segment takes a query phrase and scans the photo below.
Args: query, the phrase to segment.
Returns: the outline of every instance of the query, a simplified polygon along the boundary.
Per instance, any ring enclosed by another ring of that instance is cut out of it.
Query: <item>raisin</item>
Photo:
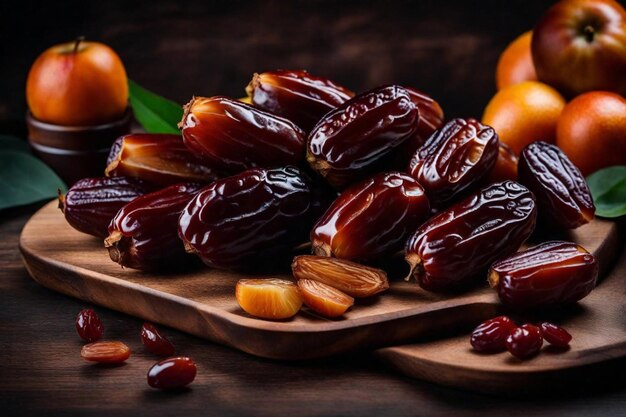
[[[482,352],[496,352],[506,350],[506,339],[516,327],[515,323],[507,316],[499,316],[481,323],[471,334],[470,343],[474,350]]]
[[[540,351],[543,344],[543,338],[540,329],[536,326],[529,324],[524,324],[523,326],[515,328],[507,338],[505,343],[507,349],[511,354],[519,359],[527,359],[535,355]]]
[[[166,359],[152,366],[148,372],[147,377],[147,382],[151,387],[164,390],[168,390],[179,389],[192,383],[196,376],[197,372],[197,368],[193,360],[187,357],[175,357]]]
[[[163,336],[155,326],[149,323],[144,323],[141,329],[140,338],[145,348],[152,353],[159,356],[170,356],[174,354],[175,350],[173,344],[164,336]]]
[[[104,331],[104,327],[99,317],[93,309],[83,309],[78,314],[75,321],[75,325],[79,336],[84,340],[88,342],[94,342],[102,338]]]
[[[557,347],[563,348],[567,347],[572,339],[572,335],[563,328],[551,323],[547,322],[543,322],[540,326],[541,332],[544,340],[553,345]]]

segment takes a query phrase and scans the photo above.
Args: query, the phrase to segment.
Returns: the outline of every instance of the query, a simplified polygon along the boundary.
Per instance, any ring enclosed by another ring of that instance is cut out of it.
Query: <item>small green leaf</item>
[[[0,135],[0,150],[3,151],[8,150],[12,150],[30,153],[30,150],[28,144],[25,140],[20,139],[16,137],[5,135]]]
[[[172,133],[176,134],[180,133],[177,124],[181,121],[183,114],[182,106],[147,90],[129,79],[129,93],[131,105],[135,116],[146,132],[153,133]]]
[[[10,150],[0,151],[0,209],[29,204],[42,200],[54,198],[57,194],[57,188],[66,191],[66,187],[62,180],[47,166],[42,162],[33,156],[20,151]]]
[[[596,215],[600,217],[605,217],[612,218],[621,216],[626,214],[626,166],[614,166],[597,171],[586,178],[592,194],[596,208]]]

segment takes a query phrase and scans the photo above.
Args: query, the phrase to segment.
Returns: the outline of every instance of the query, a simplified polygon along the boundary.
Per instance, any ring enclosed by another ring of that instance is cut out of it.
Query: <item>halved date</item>
[[[296,165],[304,159],[306,135],[300,128],[290,121],[237,100],[218,96],[210,98],[195,97],[186,106],[180,126],[185,145],[193,152],[204,158],[213,166],[231,173],[236,173],[252,168],[273,168],[288,165]]]
[[[194,198],[190,201],[181,214],[179,224],[179,234],[188,252],[195,253],[209,266],[219,268],[246,269],[268,261],[275,262],[278,257],[288,254],[293,247],[307,240],[307,234],[319,213],[319,206],[309,180],[300,170],[294,167],[267,170],[257,169],[249,170],[234,176],[218,180],[205,188]]]
[[[370,175],[374,172],[382,170],[391,163],[392,152],[414,134],[418,126],[419,113],[407,90],[399,86],[384,86],[354,97],[339,107],[325,115],[313,129],[309,135],[307,154],[307,160],[312,168],[325,178],[334,188],[343,188]]]
[[[493,167],[498,156],[498,137],[494,129],[481,123],[474,119],[453,119],[441,129],[430,136],[423,146],[415,153],[409,164],[409,172],[424,188],[432,204],[436,206],[443,205],[473,186],[479,184],[481,179],[486,177]]]
[[[571,303],[578,301],[588,295],[595,286],[598,274],[598,265],[593,255],[579,245],[569,242],[554,241],[541,244],[525,251],[516,253],[493,264],[489,272],[489,283],[498,293],[500,300],[504,305],[518,309],[524,309]]]
[[[595,208],[589,188],[581,172],[557,146],[544,142],[533,142],[522,151],[519,163],[519,180],[535,194],[539,209],[539,213],[542,218],[568,229],[574,229],[593,220],[595,213]]]
[[[314,227],[311,233],[313,252],[318,255],[334,256],[339,258],[366,261],[371,261],[401,250],[409,235],[429,216],[430,206],[423,189],[417,181],[405,174],[393,172],[380,174],[353,186],[346,190],[336,199]]]
[[[178,237],[177,230],[178,220],[182,210],[199,190],[201,186],[196,183],[174,185],[152,193],[136,198],[121,208],[109,225],[109,234],[105,241],[105,245],[112,260],[125,267],[144,270],[180,268],[186,255],[183,244]]]
[[[353,92],[325,78],[313,76],[304,70],[278,70],[254,75],[246,90],[253,104],[257,107],[288,119],[307,132],[311,130],[318,121],[327,113],[354,96]]]
[[[108,158],[108,164],[104,174],[110,177],[125,176],[138,178],[156,184],[164,186],[185,182],[212,182],[220,176],[211,166],[194,155],[184,144],[181,136],[170,134],[154,134],[140,133],[122,136],[117,139],[112,148]]]
[[[78,231],[101,238],[108,237],[108,225],[121,207],[139,196],[151,191],[154,186],[133,178],[121,177],[112,178],[100,177],[98,178],[87,178],[77,181],[68,191],[65,195],[59,192],[59,206],[69,224]]]
[[[471,282],[485,272],[494,261],[515,252],[530,235],[534,228],[537,214],[533,194],[521,185],[512,181],[505,181],[487,187],[445,210],[429,220],[418,228],[407,244],[405,257],[411,268],[411,275],[415,276],[424,289],[435,291],[444,291],[455,290]]]

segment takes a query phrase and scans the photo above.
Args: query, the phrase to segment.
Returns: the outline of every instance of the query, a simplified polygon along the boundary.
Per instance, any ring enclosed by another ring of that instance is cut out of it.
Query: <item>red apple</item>
[[[604,90],[626,95],[626,12],[620,4],[613,0],[561,0],[549,9],[542,17],[534,30],[532,40],[532,56],[539,80],[554,87],[566,96],[571,97],[588,91]]]
[[[87,42],[79,39],[75,41],[54,46],[41,54],[34,63],[28,75],[26,89],[26,97],[29,108],[34,117],[45,122],[67,126],[90,126],[114,121],[122,117],[128,105],[128,88],[126,72],[120,58],[110,47],[98,42]]]

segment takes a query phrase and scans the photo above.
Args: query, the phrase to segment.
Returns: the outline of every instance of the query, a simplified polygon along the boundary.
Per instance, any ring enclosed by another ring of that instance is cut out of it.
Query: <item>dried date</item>
[[[487,176],[496,162],[498,155],[498,137],[494,129],[481,123],[474,119],[453,119],[441,129],[430,136],[423,146],[418,149],[409,163],[409,172],[424,188],[432,204],[440,207],[478,183]]]
[[[108,225],[121,207],[136,198],[152,190],[153,186],[136,179],[123,177],[110,178],[104,177],[97,178],[87,178],[77,181],[64,196],[59,191],[59,206],[69,224],[78,231],[101,238],[108,237]]]
[[[402,168],[404,169],[410,158],[425,142],[434,132],[442,127],[444,123],[444,113],[440,105],[432,98],[426,94],[416,89],[409,87],[404,87],[409,94],[411,99],[417,107],[419,112],[419,119],[416,132],[402,145],[400,152],[404,158],[405,162]]]
[[[298,164],[304,159],[306,135],[300,128],[290,121],[242,102],[224,97],[217,96],[211,98],[195,97],[186,106],[180,126],[185,145],[193,152],[202,157],[218,169],[232,173],[236,173],[252,168],[271,168]]]
[[[354,96],[353,92],[325,78],[313,76],[303,70],[278,70],[254,75],[246,90],[253,104],[257,107],[290,120],[298,126],[308,132],[327,113]]]
[[[344,259],[371,261],[401,250],[409,235],[429,216],[430,210],[429,203],[423,189],[417,181],[405,174],[392,172],[378,175],[353,186],[345,191],[336,199],[314,227],[311,233],[313,251],[316,255],[333,256]]]
[[[536,220],[536,209],[533,194],[521,185],[512,181],[505,181],[487,187],[436,215],[420,226],[407,243],[405,257],[411,268],[410,276],[414,275],[424,289],[435,291],[445,291],[454,290],[468,283],[485,272],[494,261],[515,252],[530,235],[534,228]]]
[[[183,244],[178,237],[177,230],[178,220],[182,210],[200,189],[199,185],[191,183],[171,186],[135,199],[121,208],[109,225],[109,235],[104,241],[112,260],[125,267],[144,270],[165,269],[178,268],[186,255]]]
[[[138,178],[156,184],[164,186],[185,182],[211,182],[218,178],[219,174],[210,166],[194,155],[184,144],[181,136],[169,134],[150,134],[142,133],[122,136],[116,140],[109,155],[107,167],[104,174],[110,177],[124,176]]]
[[[179,233],[188,252],[197,254],[206,265],[218,268],[249,268],[256,264],[271,260],[276,261],[274,257],[287,254],[293,247],[306,241],[308,232],[319,213],[319,205],[309,179],[295,166],[268,170],[258,169],[249,170],[234,176],[219,180],[204,188],[183,210],[179,223]]]
[[[517,173],[518,169],[518,158],[511,148],[503,142],[500,141],[498,155],[495,164],[487,178],[487,184],[508,180],[517,181],[518,177]]]
[[[569,242],[553,241],[541,244],[528,250],[516,253],[493,264],[489,272],[489,282],[492,288],[496,289],[502,303],[507,306],[518,309],[525,309],[555,305],[573,303],[587,296],[595,286],[598,274],[598,265],[593,255],[579,245]]]
[[[392,162],[393,152],[416,132],[419,119],[419,111],[405,88],[398,86],[384,86],[356,96],[325,115],[313,129],[309,135],[307,151],[307,160],[312,168],[325,178],[333,187],[341,189],[370,175],[384,168]]]
[[[595,213],[595,209],[590,191],[584,177],[580,171],[557,146],[544,142],[533,142],[522,151],[519,163],[519,180],[535,194],[541,217],[564,228],[571,229],[576,228],[593,220]]]

